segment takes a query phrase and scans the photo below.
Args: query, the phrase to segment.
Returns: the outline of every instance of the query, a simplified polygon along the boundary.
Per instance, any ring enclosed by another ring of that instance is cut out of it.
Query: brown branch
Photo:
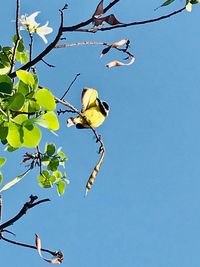
[[[28,244],[15,241],[11,240],[7,238],[5,238],[1,233],[0,239],[4,240],[5,241],[15,245],[24,247],[33,249],[37,250],[37,247],[33,245]],[[61,251],[54,251],[47,249],[41,248],[41,251],[46,252],[50,254],[55,257],[61,258],[62,257],[63,259],[63,255]]]
[[[103,28],[99,28],[83,29],[78,29],[75,31],[83,32],[87,32],[96,33],[98,31],[107,31],[119,28],[123,28],[133,26],[142,25],[156,22],[162,20],[166,19],[179,13],[180,13],[185,10],[185,7],[182,8],[166,15],[156,18],[142,21],[127,23],[120,24],[108,27]]]
[[[1,232],[6,228],[12,225],[17,221],[23,216],[25,215],[28,210],[44,202],[51,201],[48,199],[43,199],[36,202],[34,201],[36,201],[38,197],[36,196],[31,195],[30,197],[30,201],[25,203],[23,207],[16,216],[15,216],[11,219],[4,223],[0,225],[0,232]]]
[[[20,0],[17,0],[16,9],[16,25],[15,23],[16,29],[16,34],[17,40],[16,38],[15,45],[13,51],[11,62],[11,65],[9,73],[11,73],[13,70],[15,64],[16,54],[19,43],[21,39],[19,28],[19,24],[20,10]]]
[[[72,47],[76,46],[91,45],[103,45],[108,46],[110,45],[104,42],[97,42],[85,41],[83,42],[72,43],[66,44],[68,43],[64,44],[56,45],[55,48],[61,48]]]
[[[93,22],[93,15],[91,18],[85,21],[75,25],[67,27],[63,27],[63,32],[69,32],[74,31],[78,29],[88,25]],[[103,13],[105,13],[110,9],[121,0],[115,0],[111,2],[108,6],[103,9]]]

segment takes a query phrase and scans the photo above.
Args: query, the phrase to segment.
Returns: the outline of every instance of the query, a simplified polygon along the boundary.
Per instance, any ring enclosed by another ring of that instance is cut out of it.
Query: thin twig
[[[28,210],[44,202],[51,201],[48,199],[43,199],[39,201],[35,202],[36,201],[38,197],[36,196],[31,195],[30,197],[30,201],[26,202],[23,207],[16,216],[15,216],[11,219],[4,223],[0,225],[0,232],[6,228],[12,225],[17,221],[23,216],[25,215]]]
[[[48,67],[53,68],[56,66],[51,64],[50,64],[43,59],[41,61],[47,65]]]
[[[10,74],[13,70],[15,64],[16,54],[19,43],[21,39],[19,28],[19,24],[20,12],[20,0],[17,0],[16,9],[16,25],[15,23],[16,27],[16,39],[13,51],[11,62],[10,72],[9,72]]]
[[[55,46],[55,48],[59,48],[72,47],[76,46],[91,45],[103,45],[108,46],[110,45],[105,42],[95,42],[89,41],[85,41],[83,42],[69,43],[63,44],[59,44]]]
[[[73,80],[70,84],[68,88],[61,98],[62,101],[64,98],[67,94],[74,83],[78,77],[79,75],[80,77],[80,73],[76,74],[75,78]]]
[[[176,15],[176,14],[180,13],[185,10],[185,7],[182,8],[166,15],[156,18],[142,21],[126,23],[116,25],[108,27],[85,29],[78,29],[75,31],[83,32],[87,32],[96,33],[98,31],[107,31],[115,29],[128,27],[133,26],[142,25],[152,23],[169,18],[172,16]]]
[[[68,113],[77,113],[75,111],[67,109],[63,110],[59,109],[61,110],[57,110],[57,113],[58,115]]]
[[[22,246],[27,248],[36,249],[37,251],[37,247],[33,245],[28,244],[15,241],[11,240],[7,238],[5,238],[1,233],[0,238],[1,239],[5,241],[13,244],[18,246]],[[53,256],[57,257],[61,252],[59,251],[52,251],[48,249],[41,248],[41,251],[46,252],[52,255]]]
[[[93,15],[91,18],[85,21],[75,25],[67,27],[63,27],[62,31],[65,32],[67,32],[76,31],[76,30],[86,26],[93,22]],[[116,4],[117,4],[117,2],[121,1],[119,0],[115,0],[111,2],[108,6],[104,8],[103,13],[105,13],[110,9]]]
[[[39,146],[37,146],[36,149],[36,157],[38,161],[40,171],[40,175],[42,172],[42,164],[41,157],[41,153],[39,149]]]

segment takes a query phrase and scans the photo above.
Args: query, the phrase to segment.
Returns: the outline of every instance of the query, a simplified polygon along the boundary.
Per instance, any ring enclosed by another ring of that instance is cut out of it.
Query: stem
[[[23,216],[25,215],[27,211],[35,206],[40,204],[44,202],[51,201],[48,199],[43,199],[39,201],[35,202],[38,197],[36,196],[31,195],[30,197],[30,201],[25,203],[21,210],[20,210],[18,214],[11,219],[4,223],[0,225],[0,232],[6,228],[12,225],[17,221]]]
[[[16,16],[16,33],[17,39],[15,43],[14,50],[13,48],[13,53],[11,61],[10,73],[12,72],[15,64],[16,54],[19,43],[21,39],[19,28],[19,24],[20,10],[20,0],[17,0]]]

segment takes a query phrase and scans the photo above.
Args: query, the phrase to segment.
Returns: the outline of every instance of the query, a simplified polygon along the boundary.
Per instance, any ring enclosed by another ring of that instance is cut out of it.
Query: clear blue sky
[[[66,169],[71,182],[64,197],[58,197],[55,189],[45,190],[37,187],[36,172],[32,173],[19,184],[3,194],[4,205],[3,216],[4,220],[10,218],[19,210],[30,194],[35,194],[42,198],[49,197],[52,201],[33,209],[22,219],[9,229],[15,233],[18,241],[33,243],[35,233],[39,234],[45,247],[52,249],[60,249],[66,254],[63,266],[76,267],[85,266],[94,267],[199,267],[200,263],[200,140],[200,82],[199,67],[200,57],[199,53],[200,31],[198,26],[200,6],[195,5],[192,13],[184,12],[172,18],[152,24],[95,34],[73,33],[66,35],[66,42],[89,41],[101,41],[114,42],[127,37],[131,40],[131,48],[137,60],[129,67],[106,69],[105,64],[113,59],[121,60],[124,56],[114,52],[100,60],[101,47],[81,47],[56,50],[44,59],[57,67],[52,70],[40,62],[37,67],[40,77],[40,83],[50,88],[58,97],[62,94],[77,73],[82,73],[66,98],[80,108],[80,94],[84,86],[97,88],[101,98],[107,101],[111,108],[110,115],[98,132],[103,135],[107,152],[105,161],[94,185],[87,198],[83,198],[86,181],[98,158],[98,148],[90,131],[66,127],[66,116],[61,116],[61,127],[58,138],[51,134],[47,134],[47,141],[56,143],[63,148],[69,158]],[[181,7],[185,1],[177,1],[169,7],[154,11],[163,1],[159,0],[151,1],[125,0],[120,2],[111,10],[121,22],[128,22],[142,20],[163,15]],[[43,266],[47,264],[40,259],[34,251],[0,242],[1,266],[13,267],[30,266]],[[39,18],[42,24],[48,20],[55,32],[47,37],[52,41],[59,24],[59,14],[58,9],[64,7],[65,1],[34,0],[36,1],[21,1],[22,14],[41,10]],[[9,0],[1,2],[0,40],[3,45],[9,45],[14,32],[15,0]],[[68,0],[69,9],[65,12],[65,26],[87,19],[93,12],[99,1],[74,1]],[[22,152],[9,154],[9,168],[4,169],[5,180],[9,181],[25,169],[19,164],[25,148]],[[35,42],[35,55],[45,47],[42,40],[36,37]],[[5,155],[2,148],[0,156]]]

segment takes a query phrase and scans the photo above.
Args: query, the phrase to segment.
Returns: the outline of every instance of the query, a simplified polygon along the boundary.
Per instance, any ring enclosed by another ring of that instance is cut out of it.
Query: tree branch
[[[11,240],[7,238],[5,238],[1,233],[0,239],[1,239],[7,242],[11,243],[15,245],[24,247],[33,249],[37,250],[37,247],[36,246],[23,243]],[[62,252],[58,251],[52,251],[48,249],[41,248],[41,251],[46,252],[50,254],[55,257],[60,257],[61,254],[63,256]]]
[[[180,13],[185,10],[185,7],[182,8],[166,15],[156,18],[142,21],[127,23],[120,24],[108,27],[102,28],[104,27],[100,28],[82,29],[77,29],[76,31],[82,32],[86,32],[95,33],[98,31],[107,31],[115,29],[128,27],[133,26],[142,25],[156,22],[162,20],[166,19],[179,13]]]
[[[20,68],[18,69],[23,70],[24,70],[28,69],[37,63],[41,60],[43,59],[43,57],[47,55],[55,46],[59,41],[62,35],[63,21],[63,12],[64,11],[60,10],[61,16],[61,20],[59,29],[57,34],[53,42],[48,45],[50,46],[47,46],[45,50],[44,50],[36,57],[32,60],[27,63]],[[16,72],[14,72],[9,75],[11,79],[16,77]]]
[[[64,32],[69,31],[67,32],[74,31],[79,28],[82,27],[89,25],[93,20],[93,16],[89,19],[76,25],[68,27],[63,27],[63,10],[60,10],[61,16],[61,21],[59,29],[57,34],[53,42],[49,44],[50,45],[46,47],[46,49],[42,51],[39,55],[29,62],[20,68],[18,69],[23,70],[25,70],[30,68],[41,60],[54,48],[59,41],[63,33]],[[114,0],[104,9],[104,13],[107,11],[118,2],[121,0]],[[16,76],[16,71],[9,74],[10,78],[15,78]]]
[[[13,70],[15,64],[16,54],[19,43],[21,39],[19,28],[19,24],[20,10],[20,0],[17,0],[16,16],[16,25],[15,23],[16,29],[16,38],[15,45],[13,51],[11,62],[10,72],[9,72],[10,74]]]
[[[71,82],[69,86],[61,98],[62,101],[64,98],[67,94],[74,83],[78,77],[79,75],[80,77],[80,73],[76,74],[76,75],[72,82]]]
[[[17,221],[23,216],[25,215],[28,210],[44,202],[51,201],[48,199],[43,199],[36,202],[35,201],[39,198],[36,196],[31,195],[30,197],[30,201],[25,203],[23,207],[16,216],[15,216],[11,219],[4,223],[0,225],[0,232],[1,232],[6,228],[12,225]]]

